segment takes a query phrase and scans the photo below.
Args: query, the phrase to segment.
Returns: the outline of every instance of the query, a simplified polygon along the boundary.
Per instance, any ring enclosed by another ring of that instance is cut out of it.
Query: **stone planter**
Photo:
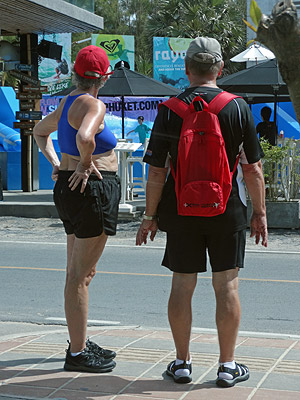
[[[267,199],[266,204],[267,216],[268,228],[285,228],[296,229],[300,228],[300,204],[299,200],[288,201],[268,201]],[[249,224],[250,218],[252,211],[251,201],[248,201],[248,208],[247,212],[248,216],[248,226]]]

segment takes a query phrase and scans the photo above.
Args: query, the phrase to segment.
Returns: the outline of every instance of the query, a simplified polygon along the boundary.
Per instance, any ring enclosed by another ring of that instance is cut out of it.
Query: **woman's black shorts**
[[[58,177],[54,189],[54,201],[60,218],[63,222],[66,234],[74,234],[79,238],[87,238],[101,235],[103,231],[107,235],[116,235],[116,230],[119,204],[121,193],[120,184],[120,180],[115,172],[100,171],[103,178],[101,181],[96,175],[91,174],[89,178],[84,192],[80,194],[80,189],[81,185],[78,185],[74,191],[70,190],[68,180],[74,171],[59,171]]]

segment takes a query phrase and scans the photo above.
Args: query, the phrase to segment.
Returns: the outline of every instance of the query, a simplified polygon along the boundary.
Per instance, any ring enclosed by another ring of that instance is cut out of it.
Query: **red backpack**
[[[179,141],[176,174],[171,161],[171,171],[175,181],[175,189],[177,200],[177,209],[179,215],[188,216],[202,216],[206,217],[215,216],[224,213],[231,190],[232,186],[232,178],[238,164],[239,156],[237,157],[233,171],[230,171],[225,145],[217,115],[223,108],[227,104],[233,99],[239,97],[226,92],[221,92],[208,104],[199,96],[195,97],[190,105],[175,97],[168,100],[162,103],[182,118],[183,122]],[[196,111],[195,107],[195,103],[200,101],[203,105],[202,111]]]

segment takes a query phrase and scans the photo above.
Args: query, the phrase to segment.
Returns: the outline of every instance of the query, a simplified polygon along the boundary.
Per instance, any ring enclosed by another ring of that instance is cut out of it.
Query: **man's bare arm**
[[[266,212],[265,199],[265,191],[264,178],[262,170],[262,165],[260,160],[259,162],[252,164],[242,164],[244,179],[249,194],[251,199],[253,209],[251,218],[250,227],[251,232],[250,237],[254,237],[257,245],[262,237],[262,245],[267,247],[267,241],[268,237],[267,226]]]
[[[147,184],[146,189],[146,204],[145,215],[151,217],[156,216],[157,212],[157,208],[161,197],[167,174],[168,168],[162,168],[154,167],[150,165],[149,167]],[[156,234],[158,227],[156,218],[152,220],[143,220],[141,224],[138,232],[136,238],[136,245],[147,244],[147,237],[150,230],[150,239],[153,240]]]

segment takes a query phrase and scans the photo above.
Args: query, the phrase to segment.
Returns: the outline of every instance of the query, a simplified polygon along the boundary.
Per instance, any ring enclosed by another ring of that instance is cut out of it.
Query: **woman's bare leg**
[[[65,289],[65,312],[71,344],[71,352],[75,353],[82,351],[85,347],[88,312],[88,287],[92,279],[96,273],[96,264],[101,256],[107,240],[107,235],[103,234],[97,237],[82,239],[77,238],[73,235],[68,235],[67,244],[68,261],[66,282]]]

